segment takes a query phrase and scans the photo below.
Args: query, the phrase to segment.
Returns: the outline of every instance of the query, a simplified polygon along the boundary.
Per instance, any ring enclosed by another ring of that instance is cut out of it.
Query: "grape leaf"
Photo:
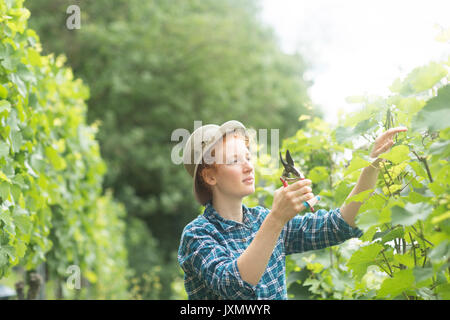
[[[399,224],[407,226],[413,224],[419,220],[425,220],[428,215],[432,212],[433,207],[428,203],[416,203],[418,204],[407,203],[404,208],[396,205],[391,208],[391,220],[393,225]]]
[[[362,247],[357,251],[353,254],[347,263],[347,267],[353,272],[353,276],[359,281],[365,274],[368,266],[375,264],[375,260],[378,255],[383,248],[382,244],[374,243],[369,245]]]
[[[394,273],[393,278],[386,278],[382,283],[380,289],[377,294],[377,298],[394,298],[399,295],[404,291],[409,289],[413,285],[415,280],[412,269],[403,269],[398,272]]]
[[[380,158],[386,159],[391,161],[394,163],[400,163],[409,159],[410,159],[409,152],[409,147],[405,145],[400,145],[394,147],[387,152],[385,153],[380,154],[379,157]]]
[[[349,166],[345,172],[344,171],[344,176],[346,176],[352,172],[359,169],[366,167],[370,165],[370,162],[367,161],[358,156],[354,156],[351,161]]]
[[[5,100],[0,100],[0,112],[2,112],[6,110],[6,111],[10,112],[11,109],[11,105],[9,101]]]
[[[8,91],[4,86],[0,84],[0,98],[5,99],[6,99],[8,95]]]
[[[421,131],[425,130],[436,131],[444,129],[448,127],[449,125],[448,119],[450,119],[450,85],[446,85],[438,90],[438,95],[428,100],[426,105],[416,114],[411,123],[412,127],[412,131]]]

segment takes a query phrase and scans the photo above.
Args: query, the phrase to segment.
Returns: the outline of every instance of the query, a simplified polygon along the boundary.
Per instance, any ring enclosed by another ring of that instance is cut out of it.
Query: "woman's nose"
[[[243,164],[245,169],[247,170],[251,169],[249,170],[253,170],[253,164],[251,160],[246,159],[244,162],[244,164]]]

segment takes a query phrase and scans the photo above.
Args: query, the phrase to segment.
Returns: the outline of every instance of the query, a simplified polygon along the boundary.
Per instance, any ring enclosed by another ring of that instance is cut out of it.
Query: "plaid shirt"
[[[189,299],[287,299],[286,273],[285,266],[285,255],[333,246],[353,237],[359,237],[363,234],[360,229],[352,227],[345,222],[341,216],[339,208],[332,210],[319,209],[315,214],[307,213],[302,216],[298,215],[292,219],[284,226],[268,263],[265,271],[257,285],[252,285],[242,279],[237,266],[237,259],[252,241],[270,210],[261,206],[249,208],[243,204],[243,223],[225,219],[219,215],[210,202],[206,206],[204,212],[186,226],[183,231],[178,252],[178,260],[185,274],[184,278],[185,286]]]

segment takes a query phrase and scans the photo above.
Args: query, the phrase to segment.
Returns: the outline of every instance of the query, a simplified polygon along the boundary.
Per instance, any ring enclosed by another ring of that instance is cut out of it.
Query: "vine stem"
[[[392,278],[393,276],[392,273],[393,275],[392,269],[389,263],[389,262],[386,257],[383,250],[382,252],[381,250],[381,252],[386,263],[389,269],[390,273],[390,274],[388,273]]]
[[[394,182],[390,174],[389,175],[389,171],[387,170],[385,165],[384,162],[382,162],[383,166],[385,170],[385,171],[389,177],[392,184],[394,184]]]
[[[427,163],[426,157],[419,156],[415,151],[416,150],[412,150],[413,154],[414,153],[418,160],[424,164],[428,177],[431,183],[432,181],[433,183],[433,179],[431,173],[431,172]]]
[[[386,272],[388,271],[384,269],[381,264],[377,264],[378,268],[379,267],[387,274],[391,277],[392,277],[391,273],[390,275],[389,272]]]
[[[413,251],[414,263],[415,266],[417,266],[417,264],[416,255],[414,242],[410,232],[408,232],[410,238]]]
[[[409,181],[403,188],[399,190],[399,193],[403,191],[405,187],[406,188],[412,181],[413,180],[418,176],[416,176],[411,179]]]
[[[389,188],[389,185],[386,180],[384,176],[384,174],[382,174],[383,179],[388,190],[390,198],[391,196],[392,198],[392,195]]]

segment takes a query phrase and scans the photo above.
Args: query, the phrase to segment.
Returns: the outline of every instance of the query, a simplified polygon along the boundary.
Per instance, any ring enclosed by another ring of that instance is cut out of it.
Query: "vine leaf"
[[[377,294],[377,298],[385,298],[387,297],[394,298],[399,295],[404,291],[407,290],[414,285],[415,280],[412,269],[404,269],[396,272],[392,278],[386,278],[382,283],[380,289]]]
[[[427,103],[416,115],[412,120],[411,124],[413,131],[421,131],[425,130],[436,131],[444,129],[448,127],[448,119],[450,119],[450,110],[449,106],[450,96],[450,85],[446,85],[438,90],[438,95],[430,99]]]
[[[394,147],[387,152],[385,153],[380,154],[379,157],[380,158],[386,159],[391,161],[394,163],[400,163],[407,160],[411,158],[409,155],[409,147],[405,145],[400,145]]]
[[[412,225],[419,220],[425,220],[431,212],[432,212],[433,208],[430,204],[426,203],[418,203],[414,204],[410,203],[407,203],[404,208],[396,205],[391,208],[391,221],[393,225],[401,224],[407,226]]]
[[[347,263],[347,267],[353,272],[353,276],[358,280],[361,280],[370,265],[374,265],[377,257],[381,250],[383,250],[383,245],[376,243],[374,243],[369,245],[362,247],[356,252],[352,256]]]

